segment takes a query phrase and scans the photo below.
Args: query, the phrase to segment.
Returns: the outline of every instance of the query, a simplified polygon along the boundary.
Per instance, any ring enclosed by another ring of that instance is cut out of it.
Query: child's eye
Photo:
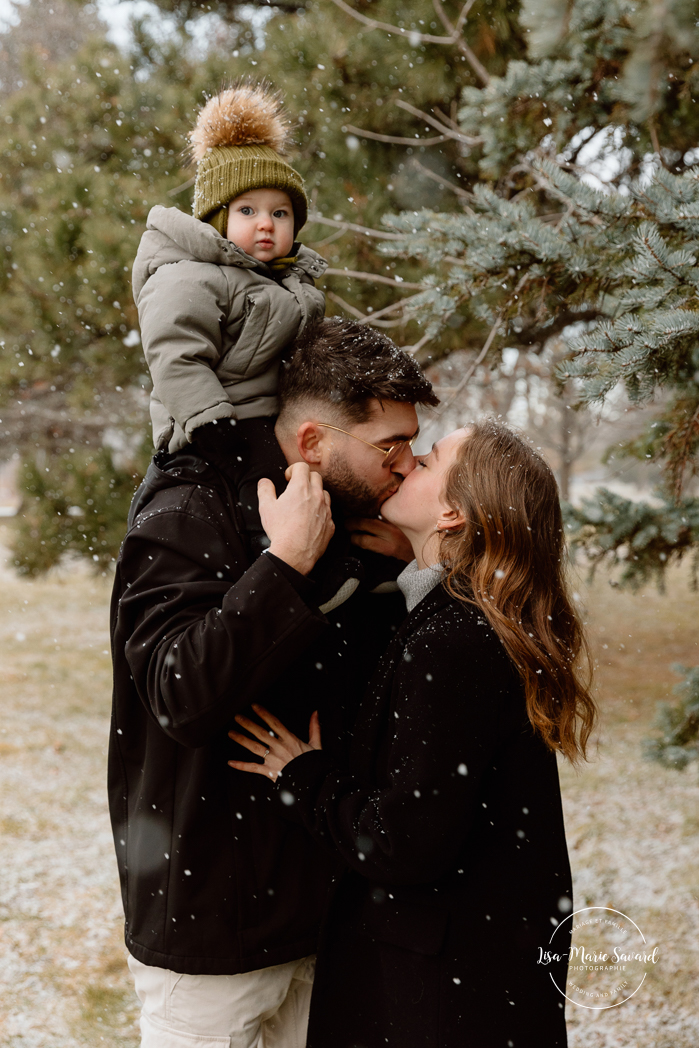
[[[253,211],[252,207],[245,205],[239,208],[239,212],[244,215],[252,215]]]
[[[417,465],[425,467],[426,466],[426,462],[424,460],[418,459],[417,458],[416,463]]]
[[[273,213],[273,217],[277,218],[281,218],[288,217],[288,211],[284,209],[278,209]]]

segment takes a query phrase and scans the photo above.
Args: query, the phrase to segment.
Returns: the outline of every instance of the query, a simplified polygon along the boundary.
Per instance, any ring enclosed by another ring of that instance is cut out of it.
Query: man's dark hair
[[[435,406],[439,401],[416,359],[398,347],[385,335],[375,329],[345,318],[331,317],[310,324],[295,341],[281,366],[279,392],[282,409],[297,401],[313,399],[326,401],[342,413],[347,420],[357,424],[365,422],[370,416],[369,399]]]

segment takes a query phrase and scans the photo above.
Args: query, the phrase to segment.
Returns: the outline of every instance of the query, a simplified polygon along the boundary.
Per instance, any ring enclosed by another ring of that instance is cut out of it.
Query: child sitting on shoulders
[[[152,207],[134,264],[133,285],[144,351],[153,382],[150,406],[155,448],[173,452],[194,441],[204,457],[233,479],[252,554],[258,554],[266,545],[257,507],[257,480],[264,475],[282,485],[286,463],[274,435],[279,364],[283,352],[309,321],[323,317],[326,299],[313,283],[328,267],[324,259],[294,239],[306,221],[308,204],[301,176],[281,157],[289,142],[290,124],[278,96],[264,83],[241,82],[210,99],[200,112],[190,137],[197,168],[192,217],[175,208]]]

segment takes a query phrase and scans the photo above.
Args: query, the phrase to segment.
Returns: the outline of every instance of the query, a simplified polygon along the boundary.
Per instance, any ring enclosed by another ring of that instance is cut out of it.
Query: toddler
[[[313,282],[326,271],[327,262],[294,239],[306,221],[308,204],[301,176],[281,158],[289,141],[290,124],[278,96],[264,83],[241,82],[210,99],[200,112],[190,138],[197,167],[192,217],[175,208],[153,207],[134,263],[133,284],[144,351],[153,382],[150,404],[155,448],[174,452],[194,441],[204,457],[233,479],[252,553],[258,554],[265,544],[257,506],[256,484],[260,476],[268,476],[280,485],[286,464],[274,436],[278,370],[282,352],[310,321],[324,316],[325,299]]]

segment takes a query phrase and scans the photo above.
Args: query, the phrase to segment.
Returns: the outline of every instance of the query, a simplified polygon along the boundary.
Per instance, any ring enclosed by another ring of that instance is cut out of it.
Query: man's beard
[[[323,479],[324,486],[330,494],[333,507],[339,508],[345,517],[356,516],[370,518],[377,518],[382,504],[395,489],[393,482],[395,478],[387,471],[387,479],[386,490],[378,494],[354,473],[339,453],[333,453],[330,458]]]

